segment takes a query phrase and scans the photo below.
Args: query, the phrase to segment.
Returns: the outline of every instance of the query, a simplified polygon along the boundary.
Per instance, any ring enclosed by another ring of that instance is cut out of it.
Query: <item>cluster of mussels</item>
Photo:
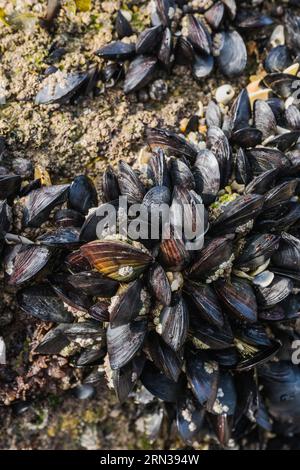
[[[182,0],[154,0],[152,4],[151,26],[138,34],[133,29],[130,23],[131,13],[127,10],[121,10],[116,14],[115,29],[116,40],[99,49],[96,54],[107,62],[100,72],[95,64],[86,72],[72,72],[66,77],[54,67],[47,68],[47,74],[55,74],[46,80],[36,98],[36,104],[53,103],[68,99],[71,95],[90,92],[99,80],[109,87],[124,78],[124,90],[126,94],[143,89],[152,82],[151,97],[158,100],[167,93],[167,86],[164,80],[154,80],[170,73],[174,65],[183,65],[191,68],[193,76],[198,81],[210,75],[216,63],[221,73],[228,77],[238,76],[244,71],[247,64],[247,50],[243,37],[257,40],[264,47],[265,40],[270,36],[270,29],[274,23],[273,17],[262,13],[263,1],[248,2],[231,0],[188,1]]]
[[[97,193],[91,180],[80,175],[70,184],[47,186],[39,179],[21,189],[21,177],[9,173],[0,177],[2,263],[7,287],[15,291],[20,310],[41,320],[57,324],[44,337],[34,352],[38,354],[68,356],[74,367],[83,368],[83,382],[88,387],[94,387],[101,379],[104,369],[109,383],[122,403],[132,394],[151,417],[149,426],[152,436],[159,431],[164,415],[177,425],[180,436],[189,446],[207,436],[225,446],[262,442],[268,431],[292,435],[300,433],[300,369],[292,360],[292,343],[299,338],[300,293],[300,206],[298,201],[300,161],[300,110],[292,96],[294,89],[291,75],[276,73],[265,76],[263,83],[272,91],[268,100],[256,100],[252,109],[247,89],[242,90],[226,117],[215,101],[209,103],[206,113],[206,141],[192,142],[183,136],[163,129],[147,129],[147,141],[151,154],[135,169],[120,160],[117,174],[109,167],[103,177],[102,209],[109,203],[118,209],[120,195],[128,197],[129,206],[138,203],[149,210],[163,204],[192,206],[189,222],[193,226],[196,205],[203,203],[206,209],[204,247],[197,251],[188,250],[188,240],[174,236],[157,240],[129,240],[113,226],[98,230],[104,212],[97,210]],[[10,235],[11,213],[9,206],[17,195],[23,207],[24,227],[41,227],[48,220],[47,229],[34,240]],[[49,231],[50,221],[55,227]]]

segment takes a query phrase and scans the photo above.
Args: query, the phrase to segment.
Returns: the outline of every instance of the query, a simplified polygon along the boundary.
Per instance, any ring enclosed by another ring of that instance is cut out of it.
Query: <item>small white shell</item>
[[[278,25],[273,31],[270,39],[270,43],[272,47],[280,46],[281,45],[285,45],[285,41],[284,26],[282,25]]]
[[[216,102],[223,104],[223,105],[227,105],[233,98],[235,94],[235,92],[233,88],[230,84],[226,84],[221,86],[216,90],[215,98],[216,97]]]
[[[273,281],[274,277],[274,273],[273,273],[269,271],[265,271],[263,272],[254,278],[253,283],[254,284],[263,288],[268,287]]]

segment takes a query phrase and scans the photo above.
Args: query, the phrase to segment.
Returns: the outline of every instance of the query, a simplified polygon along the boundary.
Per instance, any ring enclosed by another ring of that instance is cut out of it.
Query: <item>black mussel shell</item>
[[[300,275],[300,240],[288,233],[283,233],[280,241],[279,250],[273,253],[272,259],[272,263],[275,267],[280,269],[283,274],[285,272],[289,273],[289,278],[293,273]]]
[[[220,128],[222,127],[222,114],[221,110],[219,106],[215,101],[211,100],[208,105],[206,110],[206,114],[205,116],[207,127],[211,127],[214,126]]]
[[[255,128],[251,127],[247,127],[247,128],[240,129],[234,132],[231,137],[232,142],[237,145],[244,148],[255,147],[260,144],[261,144],[262,140],[262,132],[259,130]]]
[[[52,209],[56,206],[63,203],[66,200],[69,188],[68,184],[64,185],[60,185],[45,187],[33,191],[25,198],[24,205],[24,222],[26,226],[38,227],[47,220]]]
[[[69,207],[85,215],[88,213],[89,209],[97,206],[98,202],[97,193],[95,187],[93,183],[89,178],[84,175],[76,177],[72,183],[69,190],[68,201]]]
[[[238,12],[236,17],[236,21],[240,29],[245,30],[249,30],[251,31],[255,29],[259,30],[267,27],[273,25],[274,21],[271,17],[260,13],[256,11],[251,11],[248,9],[243,9]],[[251,9],[251,4],[250,7]]]
[[[120,194],[119,184],[118,183],[118,179],[112,168],[109,166],[107,170],[104,172],[103,177],[102,184],[102,188],[104,196],[106,202],[114,201],[118,199]]]
[[[204,16],[206,20],[213,29],[217,30],[221,24],[222,21],[224,16],[225,11],[225,7],[223,3],[219,1],[214,4],[205,12]]]
[[[152,174],[151,176],[156,186],[161,186],[170,187],[170,182],[169,173],[164,152],[161,150],[157,150],[154,155],[151,156],[149,160],[149,167]]]
[[[226,307],[227,311],[235,316],[240,320],[245,322],[254,323],[257,321],[257,304],[254,290],[248,282],[237,278],[232,278],[230,282],[226,282],[222,280],[217,281],[214,285],[218,295],[223,305]]]
[[[85,221],[85,217],[80,213],[74,210],[70,209],[61,209],[56,212],[54,218],[56,224],[60,227],[81,227]]]
[[[213,289],[210,285],[197,283],[189,281],[186,281],[184,285],[184,292],[187,297],[197,311],[193,311],[193,318],[195,323],[197,321],[195,317],[199,314],[199,322],[202,318],[208,322],[222,329],[224,323],[224,319],[221,307],[215,293]]]
[[[18,288],[31,281],[38,277],[47,267],[52,257],[53,252],[47,247],[38,245],[29,244],[22,247],[17,254],[14,260],[13,264],[13,268],[9,278],[8,283],[10,285]]]
[[[228,139],[222,130],[215,126],[213,126],[208,129],[207,136],[207,146],[215,156],[219,164],[220,173],[221,181],[221,187],[225,186],[231,173],[232,169],[232,157],[231,150]]]
[[[206,55],[210,55],[212,46],[211,39],[210,35],[205,25],[193,15],[188,15],[188,38],[191,43],[197,51],[201,53],[205,53]]]
[[[130,204],[141,203],[145,195],[145,189],[142,183],[132,168],[124,161],[119,161],[119,167],[118,180],[120,191],[122,195],[127,197]]]
[[[107,346],[110,363],[112,370],[119,369],[131,361],[142,347],[147,333],[147,320],[142,318],[131,323],[115,328],[108,327],[107,332]]]
[[[297,185],[298,185],[298,181],[295,179],[283,183],[267,192],[265,196],[265,200],[263,210],[270,210],[289,201],[295,194]]]
[[[161,41],[163,32],[163,28],[160,24],[146,29],[139,34],[136,44],[136,53],[140,55],[140,54],[144,54],[153,53],[156,47]]]
[[[70,344],[70,339],[66,336],[65,332],[69,324],[60,324],[55,328],[51,329],[43,338],[42,340],[35,349],[35,352],[42,354],[58,354],[66,347]]]
[[[219,328],[209,323],[202,321],[201,324],[197,321],[195,323],[194,316],[191,316],[190,320],[193,339],[193,342],[196,347],[200,346],[200,349],[202,349],[204,344],[206,349],[209,348],[213,350],[223,350],[228,348],[232,348],[234,344],[234,339],[232,331],[230,326],[225,316],[225,322],[223,327]]]
[[[171,302],[171,298],[172,294],[170,284],[167,276],[163,268],[157,263],[155,263],[149,268],[148,277],[148,284],[150,289],[152,293],[155,297],[157,301],[158,301],[165,306],[169,306]]]
[[[208,358],[205,354],[201,353],[193,354],[195,353],[188,353],[186,360],[186,370],[187,378],[193,393],[199,403],[207,409],[210,410],[217,396],[217,391],[219,375],[219,370],[218,363]]]
[[[205,55],[195,54],[194,61],[192,66],[192,70],[193,76],[195,80],[200,80],[210,75],[213,70],[214,66],[214,57],[211,55]]]
[[[221,445],[227,445],[231,437],[231,433],[233,425],[233,417],[235,413],[237,404],[237,394],[233,377],[230,372],[222,372],[219,377],[218,386],[218,394],[210,412],[209,419],[212,424],[214,430]]]
[[[89,242],[97,240],[97,238],[101,238],[102,231],[108,231],[109,228],[113,229],[116,222],[114,216],[112,221],[110,215],[111,204],[117,212],[118,205],[118,201],[110,201],[112,202],[102,204],[96,209],[87,216],[85,221],[81,228],[80,237],[80,241],[85,242]]]
[[[296,130],[296,131],[287,132],[283,134],[273,138],[273,139],[268,141],[268,145],[271,147],[275,147],[276,148],[283,152],[287,151],[289,149],[295,145],[298,141],[300,137],[300,131]]]
[[[164,206],[165,205],[169,206],[171,198],[171,194],[169,188],[165,186],[155,186],[149,190],[145,195],[143,199],[142,203],[144,207],[151,211],[151,209],[154,211],[160,211],[160,206]]]
[[[62,80],[58,80],[53,86],[53,83],[47,83],[37,94],[35,99],[35,103],[39,105],[44,104],[49,104],[67,101],[70,97],[74,95],[87,81],[89,77],[87,73],[75,72],[77,73],[70,73]]]
[[[125,17],[120,10],[119,10],[116,17],[115,24],[115,28],[119,39],[121,39],[125,37],[130,37],[133,33],[132,27],[131,26],[129,22]]]
[[[272,255],[278,248],[279,244],[279,237],[275,235],[269,234],[253,235],[247,239],[244,247],[242,252],[239,257],[235,261],[235,266],[239,267],[239,269],[246,270],[254,270],[265,263]]]
[[[296,105],[290,105],[285,111],[285,118],[288,128],[292,130],[300,130],[300,111]]]
[[[249,124],[251,117],[251,108],[249,96],[247,89],[243,89],[236,99],[230,111],[230,124],[232,132],[235,132],[241,129],[249,128]]]
[[[299,87],[300,83],[299,79],[293,75],[291,75],[284,73],[272,73],[265,76],[262,81],[267,88],[271,88],[274,93],[281,98],[287,99],[291,95],[296,92]]]
[[[178,431],[183,441],[189,445],[192,445],[195,441],[196,437],[199,433],[204,423],[205,414],[205,410],[199,405],[189,390],[187,390],[180,399],[177,405],[176,414],[176,422]]]
[[[0,175],[0,200],[9,199],[15,197],[19,193],[21,185],[21,177],[17,175],[12,174],[9,174],[5,175]]]
[[[135,44],[120,42],[122,41],[117,41],[109,44],[103,47],[96,51],[96,54],[100,57],[111,60],[126,60],[131,58],[135,55],[136,51]]]
[[[4,201],[0,201],[0,232],[6,232],[10,230],[12,222],[12,213],[11,209],[6,200],[2,200]]]
[[[209,204],[213,202],[217,195],[220,188],[220,184],[221,178],[219,164],[217,159],[213,153],[209,150],[202,150],[198,155],[195,163],[193,169],[197,192],[201,194],[204,204]]]
[[[231,233],[235,231],[240,229],[243,225],[249,223],[249,221],[256,219],[262,209],[264,201],[264,197],[260,195],[252,194],[248,194],[250,195],[239,196],[234,200],[228,203],[224,208],[221,214],[216,219],[213,223],[213,229],[214,233],[222,234]]]
[[[177,41],[176,46],[175,53],[176,63],[180,65],[189,65],[193,63],[195,58],[195,52],[193,47],[191,43],[188,39],[183,36],[180,36]]]
[[[70,249],[78,247],[80,243],[80,238],[79,240],[80,233],[80,229],[75,227],[61,227],[56,230],[43,234],[36,239],[40,244],[60,248],[66,248]]]
[[[155,10],[158,16],[159,22],[165,27],[169,25],[174,15],[176,6],[174,0],[156,0],[155,3]]]
[[[285,32],[287,39],[287,44],[292,50],[299,51],[300,47],[299,33],[300,31],[300,17],[292,10],[288,8],[284,19],[285,27]],[[295,6],[299,6],[299,2],[296,0],[291,0],[290,4]]]
[[[240,360],[236,366],[236,370],[240,372],[248,371],[273,359],[281,348],[281,343],[272,340],[272,344],[268,347],[264,347],[256,351],[252,356],[244,358],[245,359]]]
[[[191,278],[199,280],[205,280],[211,274],[218,270],[221,264],[229,261],[231,257],[232,253],[232,243],[229,238],[225,237],[221,237],[219,238],[215,238],[208,243],[199,253],[198,258],[190,268],[188,273]]]
[[[160,315],[161,335],[165,342],[175,351],[179,351],[183,345],[186,339],[188,331],[189,325],[188,319],[189,320],[187,307],[183,298],[179,295],[174,294],[172,299],[171,306],[165,306]]]
[[[167,154],[169,156],[185,157],[193,163],[195,161],[198,152],[196,148],[184,138],[172,132],[163,129],[155,128],[147,128],[147,141],[152,151],[159,149],[164,150]]]
[[[277,131],[277,125],[275,116],[272,109],[269,104],[265,101],[261,100],[256,100],[254,104],[254,123],[256,128],[262,132],[263,139],[266,139],[273,135],[276,135]]]
[[[146,86],[154,77],[156,72],[157,64],[157,58],[141,55],[140,55],[131,62],[126,74],[124,84],[124,91],[126,95],[134,91],[136,91]]]
[[[184,241],[180,238],[172,237],[172,231],[170,238],[164,238],[160,245],[159,254],[159,260],[161,264],[166,270],[173,271],[182,271],[189,263],[191,258],[191,254],[186,248]]]
[[[256,147],[258,148],[248,149],[246,152],[250,162],[254,175],[258,175],[268,170],[277,169],[277,170],[290,167],[290,163],[288,159],[281,151],[274,148],[260,147]]]
[[[244,149],[240,148],[237,153],[236,158],[236,167],[235,165],[236,181],[240,184],[244,184],[244,185],[248,184],[251,180],[252,176],[252,171],[248,158]]]
[[[83,292],[78,290],[71,285],[68,281],[68,276],[65,274],[52,274],[48,279],[52,287],[58,296],[68,305],[72,308],[85,312],[87,312],[92,305],[92,301],[90,297]]]
[[[115,392],[118,399],[121,404],[128,398],[128,396],[133,389],[142,372],[146,359],[144,353],[136,356],[133,360],[123,367],[117,370],[113,370],[112,378]]]
[[[99,322],[92,320],[94,319],[90,319],[85,321],[81,321],[76,323],[69,324],[64,331],[67,337],[72,340],[75,338],[82,336],[83,337],[89,337],[94,338],[99,342],[105,344],[104,331]]]
[[[86,271],[90,269],[90,265],[86,259],[83,256],[80,251],[81,250],[77,250],[70,253],[68,253],[64,261],[65,265],[66,265],[70,272],[79,272]]]
[[[109,322],[109,310],[110,302],[107,300],[103,300],[105,301],[100,301],[93,305],[89,310],[89,315],[95,320],[103,322]]]
[[[273,282],[267,287],[257,287],[257,300],[261,307],[266,308],[272,307],[281,302],[290,295],[293,289],[293,284],[292,280],[288,279],[289,278],[279,276],[275,276]]]
[[[195,189],[195,182],[194,177],[190,169],[187,164],[183,161],[177,158],[173,158],[170,163],[170,170],[172,182],[173,186],[178,186],[183,187],[187,189]]]
[[[84,349],[83,351],[76,360],[76,367],[93,366],[102,364],[105,356],[106,352],[105,348],[101,347],[92,347]]]
[[[17,300],[20,307],[24,312],[37,318],[43,321],[48,321],[56,323],[68,323],[72,322],[73,316],[65,307],[61,299],[57,296],[49,285],[45,284],[40,284],[29,287],[26,287],[17,293]]]
[[[177,382],[179,378],[181,371],[182,362],[172,348],[165,343],[158,334],[153,331],[148,334],[146,343],[147,349],[151,359],[157,368],[164,373],[167,377],[175,382]]]
[[[284,45],[279,45],[279,46],[272,48],[265,60],[264,65],[265,70],[269,73],[282,72],[290,66],[293,62],[290,49]]]
[[[242,38],[237,31],[227,31],[222,33],[221,46],[219,50],[219,54],[217,58],[218,65],[222,73],[228,77],[233,77],[237,76],[241,74],[245,68],[247,63],[247,52],[245,44]]]
[[[141,375],[141,381],[145,388],[153,395],[166,402],[177,402],[182,393],[183,389],[183,380],[179,379],[177,383],[170,379],[161,372],[149,361],[147,361],[144,367],[143,371]]]
[[[110,319],[110,324],[111,328],[119,327],[128,323],[135,319],[138,316],[142,309],[144,304],[143,297],[144,294],[142,281],[139,278],[131,283],[127,286],[125,291],[118,294],[118,292],[116,296],[113,300],[111,306],[109,307]]]
[[[273,186],[276,177],[278,173],[278,169],[271,169],[260,174],[253,178],[247,185],[245,189],[245,193],[248,194],[252,193],[261,194],[261,195],[265,194],[268,189]]]
[[[117,291],[119,284],[115,281],[111,279],[103,277],[100,273],[94,272],[81,272],[68,276],[67,281],[74,289],[78,289],[82,291],[87,295],[98,296],[102,298],[106,297],[111,298]]]
[[[172,53],[173,49],[173,45],[172,34],[169,28],[166,28],[163,33],[163,34],[160,47],[158,53],[158,59],[163,66],[168,70],[172,64],[173,60],[174,62],[174,57]]]

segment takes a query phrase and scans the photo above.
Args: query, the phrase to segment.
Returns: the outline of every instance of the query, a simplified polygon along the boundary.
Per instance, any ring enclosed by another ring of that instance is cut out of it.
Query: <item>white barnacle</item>
[[[132,266],[123,266],[118,269],[118,274],[122,277],[127,277],[132,275],[134,271],[134,270]]]

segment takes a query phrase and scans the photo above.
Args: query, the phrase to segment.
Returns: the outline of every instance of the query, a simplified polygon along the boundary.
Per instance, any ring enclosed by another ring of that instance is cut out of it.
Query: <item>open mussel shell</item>
[[[141,349],[145,339],[147,331],[147,319],[140,318],[129,324],[114,328],[108,327],[107,332],[107,346],[110,363],[112,370],[119,369],[124,366],[133,359],[137,352]]]
[[[157,58],[144,55],[140,55],[133,60],[130,65],[126,73],[125,77],[124,86],[124,91],[126,95],[134,91],[136,91],[146,86],[154,77],[156,72],[157,64]]]
[[[160,315],[161,335],[165,342],[175,351],[179,351],[183,345],[186,339],[188,331],[189,323],[188,311],[185,302],[180,294],[173,294],[172,300],[170,306],[164,307]]]
[[[19,193],[21,186],[21,176],[12,174],[8,174],[6,175],[0,175],[0,200],[9,199],[15,197]]]
[[[250,237],[246,239],[246,242],[242,252],[235,262],[235,266],[239,266],[239,269],[246,270],[254,270],[259,267],[263,265],[272,255],[278,248],[279,244],[279,237],[275,235],[269,234],[259,234]]]
[[[82,246],[81,251],[84,257],[86,257],[92,266],[105,276],[115,280],[127,282],[136,279],[149,265],[153,261],[151,255],[141,249],[124,242],[106,240],[108,241],[95,241]]]
[[[87,312],[92,305],[92,301],[91,296],[89,296],[84,292],[73,287],[68,281],[68,276],[65,274],[52,274],[48,279],[52,287],[56,293],[63,301],[65,303],[76,310]]]
[[[274,139],[268,140],[268,146],[270,147],[274,147],[278,149],[283,152],[287,151],[288,150],[292,147],[299,141],[300,136],[300,132],[299,130],[295,130],[293,131],[287,132],[273,138]]]
[[[111,60],[119,60],[123,61],[131,58],[135,55],[136,51],[135,44],[122,42],[123,41],[116,41],[104,46],[96,51],[96,54],[100,57]]]
[[[189,390],[187,390],[180,399],[177,405],[176,414],[176,423],[179,434],[185,443],[189,445],[192,445],[201,430],[204,423],[205,413],[205,409],[200,406],[197,402]]]
[[[146,190],[137,175],[131,167],[125,161],[120,161],[119,164],[118,182],[121,194],[127,197],[129,204],[141,203],[145,195]]]
[[[141,374],[145,364],[146,358],[144,354],[142,353],[133,358],[128,364],[121,368],[113,371],[112,376],[113,383],[115,392],[118,399],[121,404],[128,398],[128,396],[133,389],[135,385]]]
[[[230,202],[226,205],[221,213],[212,224],[213,233],[223,234],[227,234],[235,232],[241,229],[242,226],[256,219],[262,209],[264,201],[264,196],[253,194],[248,194],[250,195],[239,196],[234,200]]]
[[[170,156],[185,157],[193,163],[195,161],[198,152],[196,148],[184,138],[172,132],[165,130],[157,128],[153,129],[148,127],[147,132],[147,142],[153,152],[160,149],[164,150],[167,155]]]
[[[190,352],[187,356],[186,361],[186,370],[187,378],[193,393],[200,405],[205,406],[206,410],[210,410],[216,398],[219,375],[219,370],[218,363],[208,358],[205,353],[194,353]]]
[[[135,319],[141,312],[144,304],[144,300],[145,292],[143,288],[142,280],[138,279],[128,285],[124,291],[122,287],[120,288],[121,292],[117,292],[117,295],[112,300],[111,306],[109,308],[110,317],[109,315],[111,329],[112,328],[118,327],[128,323]]]
[[[69,190],[68,201],[69,207],[85,215],[88,213],[89,209],[97,206],[98,202],[97,193],[95,187],[93,183],[89,178],[84,175],[76,177],[73,181],[71,185]]]
[[[221,34],[221,46],[219,50],[219,54],[217,58],[217,62],[220,69],[223,74],[228,77],[233,77],[237,76],[241,74],[245,68],[247,64],[247,52],[245,44],[242,38],[237,31],[226,31]]]
[[[234,416],[237,404],[237,394],[233,377],[230,372],[223,372],[219,375],[217,396],[211,410],[210,409],[209,419],[220,443],[223,446],[227,445],[231,437],[231,433],[233,425],[233,416]]]
[[[163,372],[167,377],[176,382],[178,381],[181,372],[182,362],[179,356],[174,352],[172,348],[166,344],[156,332],[152,331],[148,335],[146,343],[147,350],[151,359],[157,368]]]
[[[285,277],[278,276],[276,275],[272,283],[267,287],[257,287],[257,298],[258,302],[261,307],[266,308],[272,307],[281,302],[290,295],[293,289],[293,284],[292,280]]]
[[[49,104],[67,101],[70,97],[76,93],[87,81],[89,77],[87,73],[78,72],[74,72],[66,75],[63,80],[57,80],[54,84],[49,82],[43,87],[41,89],[36,96],[35,100],[35,104],[41,105],[42,104]]]
[[[170,284],[166,274],[163,268],[157,263],[154,263],[150,268],[148,274],[148,284],[150,289],[152,293],[159,302],[165,306],[169,306],[171,302],[171,296],[172,294]]]
[[[175,382],[169,378],[160,371],[149,361],[147,361],[144,367],[143,371],[141,375],[141,381],[145,388],[153,395],[162,400],[166,402],[176,402],[182,394],[184,386],[184,381],[181,376],[178,381],[179,382]]]
[[[27,226],[38,227],[47,220],[52,209],[56,206],[63,203],[66,200],[69,188],[68,184],[64,185],[58,185],[46,187],[32,191],[26,197],[24,201],[24,224]]]
[[[86,295],[97,296],[104,298],[109,298],[113,296],[117,292],[118,286],[118,282],[108,278],[103,277],[100,273],[94,272],[81,272],[68,276],[67,281],[74,289],[78,289],[83,291]]]
[[[257,320],[257,305],[255,293],[252,287],[247,281],[236,278],[232,278],[230,282],[226,281],[220,280],[215,283],[215,288],[222,304],[224,305],[228,312],[232,314],[242,321],[251,323],[255,323]]]
[[[61,299],[57,296],[49,285],[45,284],[37,284],[23,289],[17,293],[17,300],[20,307],[24,312],[37,318],[43,321],[47,321],[57,323],[68,323],[72,322],[73,316],[65,307]]]
[[[195,324],[197,321],[195,316],[199,315],[199,322],[202,318],[208,322],[220,328],[224,325],[224,319],[221,307],[216,295],[212,287],[206,284],[203,284],[190,281],[186,281],[184,285],[184,292],[187,297],[195,309],[193,312],[193,317]]]
[[[209,204],[213,202],[217,195],[220,188],[221,177],[220,172],[219,164],[217,159],[211,151],[207,150],[202,150],[198,155],[195,163],[193,169],[197,192],[201,194],[204,204]]]
[[[52,250],[45,246],[36,245],[30,244],[22,247],[16,255],[13,264],[13,268],[10,274],[8,282],[9,285],[18,288],[30,282],[38,277],[47,267],[51,259],[53,254]]]
[[[277,341],[272,341],[271,345],[267,347],[258,348],[256,352],[249,356],[241,359],[236,366],[236,371],[243,372],[251,370],[254,368],[270,361],[276,356],[281,347],[281,343]]]
[[[293,75],[288,74],[284,73],[272,73],[265,76],[262,81],[264,85],[268,88],[272,89],[272,90],[279,98],[287,99],[299,86],[300,81]]]
[[[188,272],[188,275],[193,279],[200,280],[204,280],[208,278],[211,274],[217,271],[222,263],[227,263],[230,259],[232,255],[232,242],[230,238],[224,237],[218,237],[220,238],[215,238],[208,242],[206,246],[198,253],[198,258],[191,267]]]

